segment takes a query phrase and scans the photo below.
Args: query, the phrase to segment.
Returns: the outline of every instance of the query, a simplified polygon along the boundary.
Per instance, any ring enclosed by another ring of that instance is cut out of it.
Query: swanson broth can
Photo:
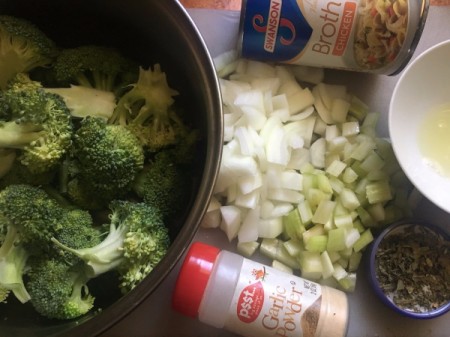
[[[429,0],[248,0],[243,0],[240,22],[239,50],[241,57],[262,61],[294,64],[359,71],[390,75],[400,72],[410,59],[422,33],[429,7]]]

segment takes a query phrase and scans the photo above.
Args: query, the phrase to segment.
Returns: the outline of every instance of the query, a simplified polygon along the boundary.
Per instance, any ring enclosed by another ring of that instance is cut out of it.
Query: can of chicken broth
[[[398,73],[406,66],[412,55],[422,33],[429,7],[429,0],[337,0],[333,1],[321,0],[243,0],[240,21],[239,51],[241,56],[245,58],[269,62],[295,64],[367,72],[390,75]]]

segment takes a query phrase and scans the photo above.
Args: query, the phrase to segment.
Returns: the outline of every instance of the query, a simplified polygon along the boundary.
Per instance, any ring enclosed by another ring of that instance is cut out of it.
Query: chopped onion
[[[409,215],[411,207],[417,204],[420,196],[400,169],[389,141],[378,137],[376,131],[379,113],[371,112],[366,104],[348,92],[346,86],[323,83],[323,69],[286,65],[278,65],[237,58],[233,51],[214,59],[220,79],[224,109],[224,144],[221,167],[212,199],[201,226],[208,228],[220,227],[231,241],[236,241],[237,251],[246,256],[252,256],[257,250],[274,261],[273,266],[299,273],[303,276],[350,291],[355,290],[356,274],[364,248],[373,240],[372,230]]]

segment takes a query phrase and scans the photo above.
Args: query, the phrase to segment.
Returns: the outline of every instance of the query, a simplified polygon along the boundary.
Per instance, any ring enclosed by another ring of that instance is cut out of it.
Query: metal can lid
[[[188,251],[179,273],[176,283],[172,299],[172,305],[173,309],[187,316],[193,317],[197,317],[199,307],[217,257],[220,252],[219,248],[199,242],[194,242]]]

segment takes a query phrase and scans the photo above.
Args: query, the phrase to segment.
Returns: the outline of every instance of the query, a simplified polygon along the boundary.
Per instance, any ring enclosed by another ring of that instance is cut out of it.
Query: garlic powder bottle
[[[176,284],[172,300],[173,308],[182,314],[196,318],[202,322],[218,328],[223,328],[246,337],[263,337],[268,336],[291,337],[342,337],[346,336],[349,312],[347,296],[344,292],[286,273],[227,251],[222,251],[215,247],[195,241],[190,248],[181,268]]]

